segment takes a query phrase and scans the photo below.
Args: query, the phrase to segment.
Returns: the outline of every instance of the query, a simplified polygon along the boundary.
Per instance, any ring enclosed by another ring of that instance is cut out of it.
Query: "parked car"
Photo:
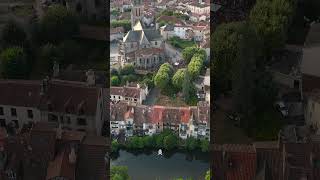
[[[287,117],[289,113],[288,108],[283,101],[277,101],[275,104],[276,109],[283,115],[281,116]]]

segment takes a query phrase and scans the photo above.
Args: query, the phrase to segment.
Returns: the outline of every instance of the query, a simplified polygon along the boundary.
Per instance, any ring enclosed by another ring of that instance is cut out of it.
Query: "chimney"
[[[71,151],[69,155],[69,163],[71,164],[75,164],[76,162],[76,157],[77,159],[74,147],[71,147]]]
[[[59,75],[59,71],[60,71],[58,62],[54,61],[53,68],[53,77],[58,77]]]
[[[87,81],[87,85],[90,86],[94,86],[95,84],[95,75],[93,70],[91,69],[89,69],[86,73]]]

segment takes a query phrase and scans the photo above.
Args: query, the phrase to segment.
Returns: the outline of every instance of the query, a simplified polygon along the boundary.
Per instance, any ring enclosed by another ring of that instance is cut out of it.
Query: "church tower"
[[[142,15],[144,6],[143,4],[143,0],[132,0],[131,18],[131,24],[132,30],[134,26],[138,20],[141,20]]]

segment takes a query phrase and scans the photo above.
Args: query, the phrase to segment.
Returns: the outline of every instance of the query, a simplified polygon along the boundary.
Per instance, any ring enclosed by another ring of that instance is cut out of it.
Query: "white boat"
[[[158,151],[158,155],[163,155],[162,152],[162,150],[160,148]]]

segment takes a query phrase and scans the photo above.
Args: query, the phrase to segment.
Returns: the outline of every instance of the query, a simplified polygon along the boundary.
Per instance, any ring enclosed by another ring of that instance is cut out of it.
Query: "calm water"
[[[173,178],[181,177],[186,178],[191,177],[195,180],[204,180],[204,176],[206,172],[210,166],[208,160],[207,154],[199,153],[189,154],[180,152],[170,153],[163,151],[164,156],[158,156],[157,152],[137,153],[132,153],[125,151],[121,150],[116,158],[111,161],[111,166],[127,166],[129,175],[132,180],[169,180]]]

